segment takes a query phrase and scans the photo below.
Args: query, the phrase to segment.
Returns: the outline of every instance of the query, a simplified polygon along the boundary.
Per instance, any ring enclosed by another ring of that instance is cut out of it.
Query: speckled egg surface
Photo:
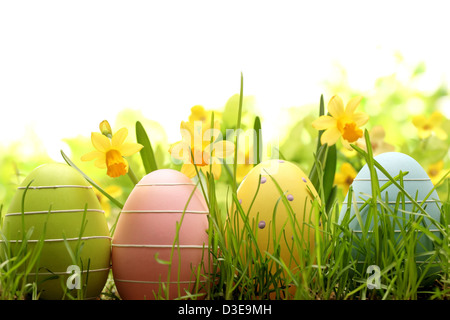
[[[208,248],[208,209],[201,191],[190,179],[180,172],[169,169],[161,169],[152,172],[141,179],[130,194],[123,208],[113,237],[112,252],[112,267],[114,278],[119,294],[122,299],[130,300],[163,298],[174,299],[186,295],[185,289],[192,292],[197,272],[197,267],[203,268],[207,266]],[[157,259],[173,262],[169,265],[160,263]],[[162,282],[168,288],[168,292],[162,291]],[[204,278],[200,277],[200,281],[205,282]]]
[[[295,267],[294,261],[298,261],[298,256],[295,251],[292,255],[289,251],[289,247],[293,247],[293,241],[301,241],[300,248],[313,247],[315,231],[310,226],[319,224],[317,214],[313,208],[312,202],[317,196],[317,192],[305,173],[296,165],[288,161],[280,160],[269,160],[260,163],[250,171],[237,190],[237,197],[244,211],[248,216],[249,223],[257,232],[257,239],[258,247],[262,253],[267,252],[273,253],[273,247],[274,227],[277,238],[281,236],[280,247],[281,251],[280,255],[286,264],[290,263]],[[283,202],[282,197],[286,199],[292,209],[293,215],[289,214],[289,210]],[[281,194],[275,183],[274,179],[281,189]]]
[[[64,242],[66,240],[73,252],[76,252],[77,244],[82,243],[81,258],[76,264],[80,269],[82,275],[80,279],[82,284],[88,274],[88,280],[85,298],[95,298],[100,294],[106,282],[110,267],[111,240],[106,219],[97,197],[88,182],[74,169],[66,164],[50,163],[38,167],[30,173],[18,188],[4,217],[2,231],[9,241],[12,248],[18,250],[23,240],[23,230],[27,233],[30,229],[34,229],[28,241],[28,250],[34,250],[40,238],[44,236],[44,243],[39,262],[39,270],[36,275],[35,269],[30,275],[29,280],[34,281],[37,274],[38,282],[56,275],[58,279],[46,280],[39,284],[40,298],[47,299],[61,299],[67,287],[68,267],[74,264]],[[25,195],[23,209],[21,200]],[[78,290],[74,285],[71,290]],[[24,222],[22,230],[22,217]],[[69,290],[71,294],[77,293]]]

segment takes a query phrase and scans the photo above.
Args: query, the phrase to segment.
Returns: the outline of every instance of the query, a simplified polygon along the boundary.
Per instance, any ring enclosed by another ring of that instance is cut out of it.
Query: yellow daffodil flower
[[[389,143],[385,142],[385,136],[386,134],[384,128],[379,125],[373,127],[369,132],[369,136],[373,153],[374,156],[378,155],[382,153],[395,151],[395,147]],[[363,149],[367,151],[366,142],[364,138],[361,138],[356,141],[356,145]]]
[[[343,144],[347,149],[352,150],[350,143],[353,143],[363,136],[363,131],[359,128],[367,123],[369,118],[364,112],[355,112],[356,109],[361,101],[362,97],[357,97],[350,99],[345,108],[342,100],[339,96],[335,95],[330,100],[328,104],[328,111],[331,116],[325,115],[320,117],[312,123],[313,127],[319,130],[325,130],[321,137],[321,143],[323,144],[327,143],[329,146],[333,145],[341,138]]]
[[[95,166],[101,169],[107,169],[107,175],[114,178],[124,175],[128,172],[128,162],[124,157],[130,156],[140,151],[143,146],[137,143],[126,143],[125,141],[128,135],[128,130],[125,128],[121,128],[110,139],[101,133],[96,132],[92,132],[91,137],[92,144],[96,150],[89,152],[81,157],[81,161],[90,161],[95,160]]]
[[[343,193],[346,195],[351,185],[357,174],[356,170],[353,167],[350,163],[346,162],[341,165],[340,170],[340,171],[336,173],[335,178],[335,184],[342,189]]]
[[[438,111],[434,111],[428,118],[423,115],[417,115],[413,117],[412,122],[414,126],[418,129],[418,135],[420,139],[425,139],[429,137],[433,134],[437,136],[439,139],[444,140],[447,138],[447,134],[440,126],[443,122],[445,120],[445,116]]]
[[[94,187],[94,191],[99,201],[101,206],[105,213],[105,217],[107,218],[111,215],[112,209],[110,204],[110,200],[95,188]],[[104,190],[110,195],[114,198],[119,198],[122,194],[122,189],[120,186],[116,185],[109,185],[111,186],[107,186]]]
[[[434,186],[435,185],[443,178],[443,176],[447,173],[443,171],[444,166],[444,162],[445,161],[441,160],[436,163],[429,165],[427,169],[427,173],[431,180]]]
[[[210,121],[211,117],[213,111],[209,110],[205,110],[203,106],[199,105],[196,105],[191,108],[191,113],[188,118],[189,122],[193,123],[196,121],[200,121],[203,123]],[[215,121],[220,120],[221,116],[221,112],[214,111],[214,117]]]
[[[196,177],[196,167],[206,175],[208,172],[214,176],[214,179],[219,179],[221,172],[221,163],[220,159],[226,158],[234,153],[234,144],[226,140],[216,141],[221,133],[219,129],[219,122],[215,121],[213,129],[208,122],[197,121],[193,122],[181,122],[180,129],[182,140],[173,144],[169,150],[170,154],[176,159],[183,160],[184,162],[180,171],[190,178]]]

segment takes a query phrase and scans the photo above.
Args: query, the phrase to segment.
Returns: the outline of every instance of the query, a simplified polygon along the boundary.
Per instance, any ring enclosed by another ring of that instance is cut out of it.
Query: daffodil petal
[[[211,144],[206,147],[204,152],[208,154],[209,154],[211,148],[212,148],[212,152],[215,157],[223,159],[233,155],[234,153],[235,147],[234,143],[231,142],[226,140],[223,140],[218,142]]]
[[[99,151],[92,151],[82,156],[81,159],[83,161],[90,161],[99,158],[104,158],[104,153],[103,153]]]
[[[188,141],[194,140],[195,132],[195,130],[198,130],[197,134],[201,134],[199,135],[201,136],[202,123],[200,121],[190,122],[186,122],[182,121],[180,125],[180,131],[183,137],[183,139],[190,140]]]
[[[370,117],[366,114],[362,112],[357,112],[353,114],[352,115],[352,119],[358,127],[360,127],[364,125],[368,122],[369,118]]]
[[[342,143],[344,147],[348,150],[353,150],[353,149],[348,141],[344,139],[342,139]]]
[[[356,171],[350,163],[346,162],[344,162],[341,167],[340,170],[342,173],[346,175],[354,178],[355,176],[356,178],[357,173]]]
[[[362,98],[360,95],[349,100],[347,104],[345,109],[345,113],[349,114],[353,114],[354,113],[356,109],[359,105],[362,99]]]
[[[180,132],[182,137],[182,141],[185,143],[190,145],[192,149],[197,148],[202,148],[203,140],[203,132],[204,128],[201,121],[195,121],[194,123],[184,122],[181,123],[180,128]]]
[[[143,145],[136,143],[125,143],[120,146],[119,151],[121,152],[122,156],[126,156],[124,157],[130,156],[140,151],[143,147]]]
[[[190,151],[189,144],[184,143],[183,141],[180,141],[175,143],[170,146],[169,151],[170,155],[175,159],[186,161],[190,161],[191,157],[191,153]]]
[[[216,128],[210,129],[210,128],[204,131],[203,134],[203,141],[206,142],[210,143],[211,141],[211,139],[214,143],[217,139],[222,137],[222,133],[221,133],[220,129]]]
[[[424,130],[420,128],[418,128],[418,135],[420,139],[425,139],[431,136],[431,131],[429,130]]]
[[[220,121],[219,120],[215,120],[214,123],[214,129],[216,130],[220,130]]]
[[[203,106],[199,105],[198,105],[191,107],[191,114],[189,117],[189,122],[200,121],[206,121],[206,112]]]
[[[438,111],[435,111],[431,114],[430,119],[430,123],[435,126],[440,125],[444,119],[445,118],[443,114],[442,113]]]
[[[239,164],[237,167],[236,174],[236,178],[237,182],[241,182],[244,178],[250,171],[254,166],[252,165],[254,164]]]
[[[427,120],[426,119],[423,115],[417,115],[413,117],[412,120],[413,125],[417,128],[423,127],[426,123]]]
[[[353,166],[349,163],[346,162],[341,165],[339,172],[338,171],[335,175],[335,184],[336,184],[343,189],[344,193],[348,193],[347,192],[352,182],[356,176],[357,175],[356,170],[352,167]]]
[[[91,137],[91,141],[93,145],[98,151],[106,153],[111,147],[111,143],[109,139],[105,136],[97,132],[92,132]]]
[[[312,122],[312,125],[315,129],[320,130],[325,130],[331,127],[336,126],[336,119],[332,118],[334,117],[326,116],[322,116]]]
[[[117,185],[109,185],[111,186],[107,186],[105,189],[106,192],[113,197],[117,197],[121,195],[122,195],[123,192],[121,187]]]
[[[340,172],[337,172],[335,175],[334,183],[338,185],[344,185],[347,178],[348,177],[344,174]]]
[[[183,164],[181,169],[181,173],[185,174],[188,178],[192,178],[196,176],[196,172],[195,167],[193,164],[189,163],[184,163],[186,164]]]
[[[321,143],[323,144],[327,143],[328,145],[329,146],[334,145],[341,136],[341,134],[337,127],[331,127],[324,132],[321,137]]]
[[[127,128],[122,128],[116,132],[112,137],[111,142],[112,147],[118,148],[119,146],[123,144],[125,140],[128,135],[128,131]]]
[[[185,122],[186,121],[181,121],[180,125],[180,129],[182,129],[186,130],[191,131],[191,129],[193,125],[193,123]]]
[[[434,127],[434,132],[439,139],[443,140],[447,139],[448,136],[446,132],[442,128],[438,127],[436,127],[435,129]]]
[[[219,164],[213,163],[216,161],[213,161],[212,168],[211,170],[215,180],[219,179],[221,175],[221,165]]]
[[[437,171],[441,171],[444,167],[444,162],[445,161],[442,160],[438,161],[438,162],[434,164],[434,169],[439,170]]]
[[[199,167],[199,170],[201,170],[205,176],[205,177],[209,176],[207,175],[209,172],[210,176],[212,174],[215,180],[219,179],[221,174],[221,165],[217,163],[218,159],[213,159],[213,164],[211,165],[203,166]]]
[[[105,158],[104,157],[102,158],[98,158],[94,163],[94,164],[97,168],[104,169],[107,167],[106,164]]]
[[[339,118],[344,112],[344,107],[342,99],[339,96],[335,95],[330,100],[328,104],[328,112],[335,118]]]

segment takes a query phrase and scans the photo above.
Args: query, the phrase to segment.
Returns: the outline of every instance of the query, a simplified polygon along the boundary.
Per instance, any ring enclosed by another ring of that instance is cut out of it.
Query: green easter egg
[[[110,265],[110,247],[111,239],[106,219],[98,199],[89,183],[73,168],[65,164],[53,163],[39,166],[29,174],[18,188],[3,219],[2,233],[9,243],[2,242],[2,246],[9,245],[11,255],[17,255],[26,243],[27,252],[37,250],[40,243],[43,244],[39,259],[28,275],[28,282],[37,282],[41,299],[63,299],[65,291],[74,296],[79,295],[81,290],[85,290],[82,296],[87,299],[97,297],[104,287],[108,276]],[[67,279],[72,273],[72,269],[78,271],[78,276]],[[31,232],[30,238],[23,239]],[[2,259],[12,258],[3,256]]]

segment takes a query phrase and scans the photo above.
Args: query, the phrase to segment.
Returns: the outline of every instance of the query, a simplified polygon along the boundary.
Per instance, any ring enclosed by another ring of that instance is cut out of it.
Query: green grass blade
[[[333,145],[328,147],[328,151],[327,153],[326,160],[324,168],[324,179],[323,177],[324,182],[325,194],[329,195],[330,192],[334,182],[334,178],[336,169],[337,156],[336,145]]]
[[[322,166],[322,169],[326,160],[328,149],[327,144],[324,144],[319,147],[315,155],[315,160],[309,174],[309,178],[316,190],[319,191],[320,189],[320,180],[321,178],[319,172],[320,172],[318,166]]]
[[[259,117],[258,116],[255,118],[254,125],[255,134],[254,141],[254,153],[253,160],[256,161],[254,165],[255,166],[261,162],[262,160],[262,139],[261,122]]]
[[[325,115],[325,109],[324,104],[323,93],[320,98],[319,111],[319,117]],[[320,130],[318,133],[317,152],[321,145],[321,137],[324,131],[325,130]]]
[[[239,104],[237,123],[235,141],[234,165],[233,172],[234,181],[233,182],[233,191],[236,192],[237,190],[237,183],[236,179],[237,173],[237,166],[238,150],[239,130],[240,132],[242,114],[243,98],[243,74],[241,73],[240,91]]]
[[[68,156],[61,150],[62,157],[63,157],[67,164],[74,168],[93,186],[100,192],[105,196],[114,204],[119,208],[122,209],[124,205],[110,195],[105,191],[88,176],[72,162]]]
[[[147,174],[153,171],[157,170],[157,166],[156,161],[154,154],[153,149],[147,134],[146,131],[140,121],[136,121],[136,136],[137,142],[144,146],[140,151],[141,158],[146,172]]]
[[[309,175],[309,178],[313,184],[316,190],[320,190],[321,184],[323,188],[327,212],[330,208],[336,195],[333,189],[336,170],[337,158],[337,152],[336,145],[329,146],[321,143],[321,137],[324,131],[319,129],[317,145],[315,156],[317,161],[314,162]],[[323,96],[321,94],[319,108],[319,117],[324,116],[325,114],[325,109]],[[318,165],[321,165],[324,174],[320,177]]]

